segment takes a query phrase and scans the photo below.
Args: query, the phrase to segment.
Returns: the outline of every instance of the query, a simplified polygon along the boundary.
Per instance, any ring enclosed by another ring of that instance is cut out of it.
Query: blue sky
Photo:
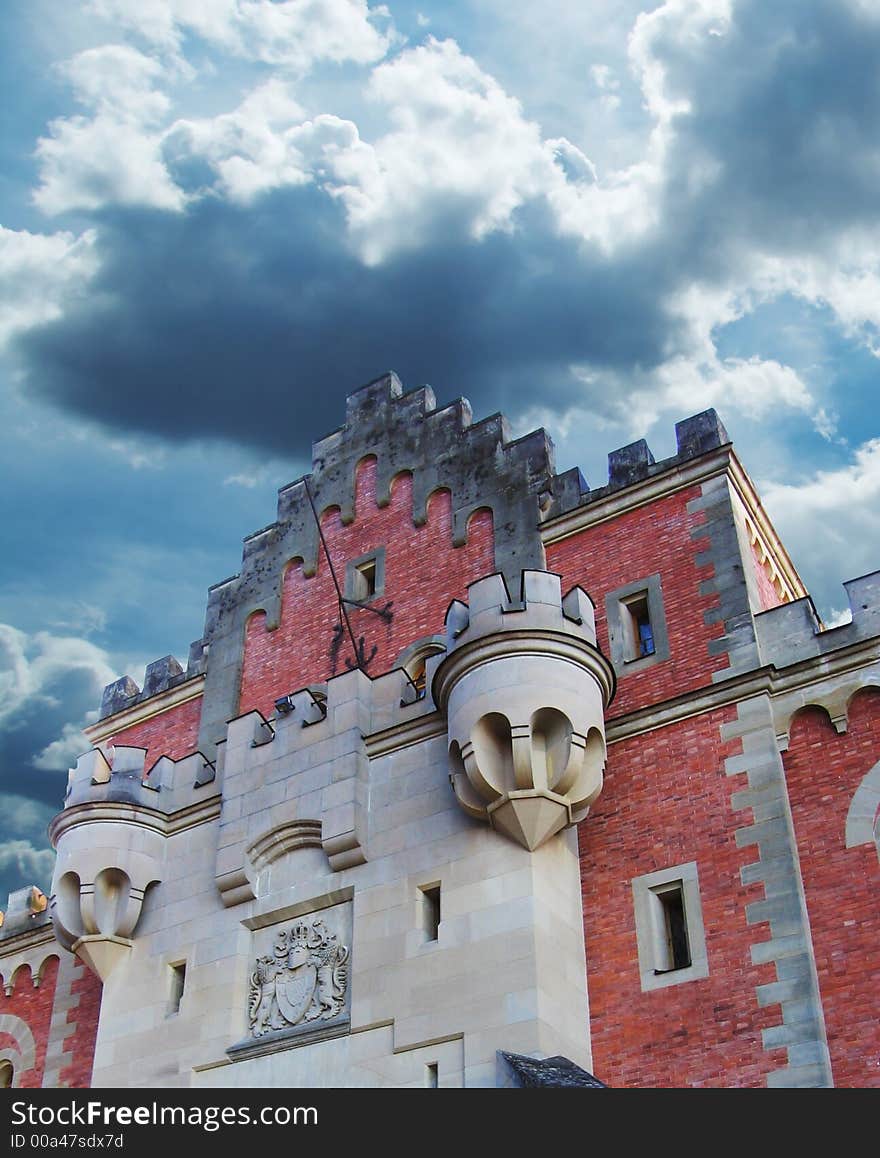
[[[880,568],[880,426],[876,406],[880,341],[880,7],[875,0],[583,0],[540,7],[490,0],[369,5],[361,0],[22,0],[5,6],[0,44],[0,504],[5,542],[0,562],[0,896],[31,881],[48,889],[52,859],[45,832],[105,683],[170,652],[185,662],[190,641],[201,635],[207,586],[238,570],[242,537],[274,518],[276,488],[308,470],[310,443],[342,422],[345,394],[390,368],[411,388],[430,382],[442,405],[463,394],[479,416],[503,409],[518,434],[543,423],[555,441],[559,469],[579,464],[592,486],[604,484],[608,450],[645,436],[658,459],[674,452],[674,422],[715,405],[822,614],[831,621],[847,609],[841,581]]]

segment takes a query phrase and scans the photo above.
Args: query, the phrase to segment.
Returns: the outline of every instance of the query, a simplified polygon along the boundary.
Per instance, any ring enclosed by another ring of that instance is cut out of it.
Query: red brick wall
[[[32,1068],[17,1074],[17,1084],[22,1088],[38,1088],[42,1086],[47,1046],[59,964],[58,957],[52,956],[44,965],[39,987],[34,987],[30,968],[26,966],[19,968],[12,979],[14,987],[11,996],[0,995],[0,1012],[19,1018],[27,1024],[35,1041],[35,1063]],[[0,1047],[10,1046],[16,1051],[20,1049],[21,1043],[8,1033],[0,1033]]]
[[[605,602],[606,594],[636,580],[659,572],[671,658],[622,677],[608,716],[613,718],[647,703],[660,701],[710,683],[712,672],[728,666],[727,656],[709,656],[708,642],[725,634],[722,623],[704,624],[704,614],[718,605],[717,595],[700,596],[699,583],[713,577],[712,565],[696,566],[695,556],[707,548],[707,538],[691,539],[691,532],[706,521],[704,512],[687,513],[687,502],[699,497],[702,489],[697,485],[630,511],[547,546],[547,568],[562,575],[564,592],[577,583],[585,589],[595,602],[599,646],[609,654]]]
[[[741,751],[741,741],[721,743],[719,726],[736,718],[736,708],[729,707],[618,743],[610,748],[605,788],[579,830],[594,1073],[612,1087],[765,1087],[767,1073],[786,1064],[785,1050],[763,1051],[760,1030],[779,1022],[779,1006],[758,1008],[754,987],[777,980],[773,964],[751,965],[750,945],[769,936],[769,927],[746,925],[745,904],[764,898],[762,885],[742,886],[739,869],[755,859],[754,848],[738,849],[733,830],[751,822],[750,810],[732,811],[730,794],[745,787],[746,775],[727,776],[723,766],[724,759]],[[632,887],[632,878],[696,860],[710,976],[647,992],[641,990]]]
[[[783,602],[771,579],[766,559],[762,564],[757,547],[757,542],[750,545],[749,555],[756,581],[760,606],[756,610],[768,610],[779,605]]]
[[[166,755],[175,760],[182,758],[195,750],[197,743],[202,701],[200,696],[168,709],[142,722],[113,734],[108,743],[146,748],[145,768],[146,772],[159,757]]]
[[[336,510],[324,513],[322,527],[340,586],[344,589],[346,562],[385,547],[385,593],[372,605],[382,607],[391,600],[393,620],[387,624],[369,610],[347,607],[355,639],[364,638],[366,656],[377,650],[367,670],[372,677],[391,669],[401,651],[420,637],[442,633],[447,606],[453,598],[466,598],[467,584],[495,570],[491,511],[478,511],[470,520],[467,544],[453,548],[451,495],[446,491],[436,493],[429,502],[427,524],[417,528],[412,521],[412,477],[401,474],[393,484],[390,503],[382,509],[376,505],[376,459],[366,459],[358,469],[355,521],[344,527]],[[241,713],[256,708],[269,715],[278,696],[343,672],[353,650],[345,634],[335,656],[332,650],[333,626],[338,620],[337,600],[327,562],[321,550],[316,575],[304,578],[301,562],[292,563],[284,576],[280,622],[276,630],[266,631],[264,613],[256,613],[247,624],[239,709]]]
[[[855,791],[880,757],[880,691],[864,690],[850,704],[847,733],[838,736],[824,710],[809,707],[792,721],[789,748],[783,758],[787,776],[835,1084],[847,1088],[880,1086],[880,935],[880,866],[874,842],[849,849],[845,848],[845,820]]]
[[[60,1070],[60,1085],[67,1088],[90,1088],[102,990],[102,985],[99,978],[81,962],[77,961],[75,965],[76,975],[71,986],[72,994],[79,997],[78,1003],[68,1012],[67,1020],[71,1028],[64,1040],[64,1049],[71,1057],[71,1062]]]

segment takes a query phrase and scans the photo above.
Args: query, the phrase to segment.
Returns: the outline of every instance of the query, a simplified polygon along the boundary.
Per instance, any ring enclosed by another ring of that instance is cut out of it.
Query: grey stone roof
[[[608,1088],[605,1084],[593,1075],[563,1056],[556,1056],[544,1059],[537,1059],[522,1055],[499,1051],[500,1056],[508,1065],[514,1079],[514,1084],[526,1088]]]

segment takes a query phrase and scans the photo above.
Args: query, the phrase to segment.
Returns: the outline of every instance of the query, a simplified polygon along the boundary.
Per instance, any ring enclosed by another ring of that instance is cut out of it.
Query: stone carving
[[[345,1004],[348,976],[349,948],[339,943],[337,935],[331,932],[321,919],[298,921],[277,936],[273,953],[258,957],[251,975],[248,1009],[252,1037],[260,1037],[270,1032],[332,1019],[341,1012]]]

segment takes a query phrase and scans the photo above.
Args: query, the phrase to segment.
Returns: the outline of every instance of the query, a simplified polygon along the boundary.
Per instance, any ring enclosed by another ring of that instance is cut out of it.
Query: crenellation
[[[828,629],[824,626],[809,595],[757,614],[754,618],[755,630],[762,662],[780,668],[814,657],[827,655],[860,642],[872,640],[880,634],[880,571],[844,582],[851,613],[851,621]]]
[[[695,458],[728,444],[730,440],[726,430],[715,409],[711,408],[676,423],[675,429],[678,459],[683,460]]]
[[[6,907],[0,914],[0,940],[13,937],[34,928],[48,923],[48,898],[37,885],[29,885],[9,893]]]
[[[608,484],[590,490],[579,469],[570,470],[553,478],[551,487],[552,501],[545,518],[554,518],[568,513],[581,506],[598,503],[619,491],[657,477],[728,445],[730,440],[724,427],[714,409],[709,409],[675,424],[677,453],[657,462],[646,441],[641,439],[608,453]]]
[[[141,690],[132,678],[124,676],[105,686],[100,707],[100,717],[103,718],[118,713],[139,700]]]
[[[186,678],[186,673],[175,657],[170,654],[163,658],[152,662],[146,668],[144,684],[141,694],[146,699],[169,689]]]
[[[647,443],[643,438],[633,443],[609,453],[608,460],[609,488],[615,489],[627,486],[647,477],[651,466],[655,465],[655,459]]]
[[[202,674],[207,651],[203,641],[199,640],[191,644],[188,665],[185,671],[175,656],[169,655],[146,665],[143,689],[129,676],[121,677],[104,688],[99,716],[102,721],[163,694]]]
[[[147,748],[131,745],[106,745],[102,748],[94,748],[78,757],[76,767],[69,771],[65,808],[89,803],[122,804],[141,806],[169,814],[192,803],[194,799],[192,790],[212,783],[216,777],[216,766],[197,750],[177,760],[162,754],[147,770],[145,763]]]

